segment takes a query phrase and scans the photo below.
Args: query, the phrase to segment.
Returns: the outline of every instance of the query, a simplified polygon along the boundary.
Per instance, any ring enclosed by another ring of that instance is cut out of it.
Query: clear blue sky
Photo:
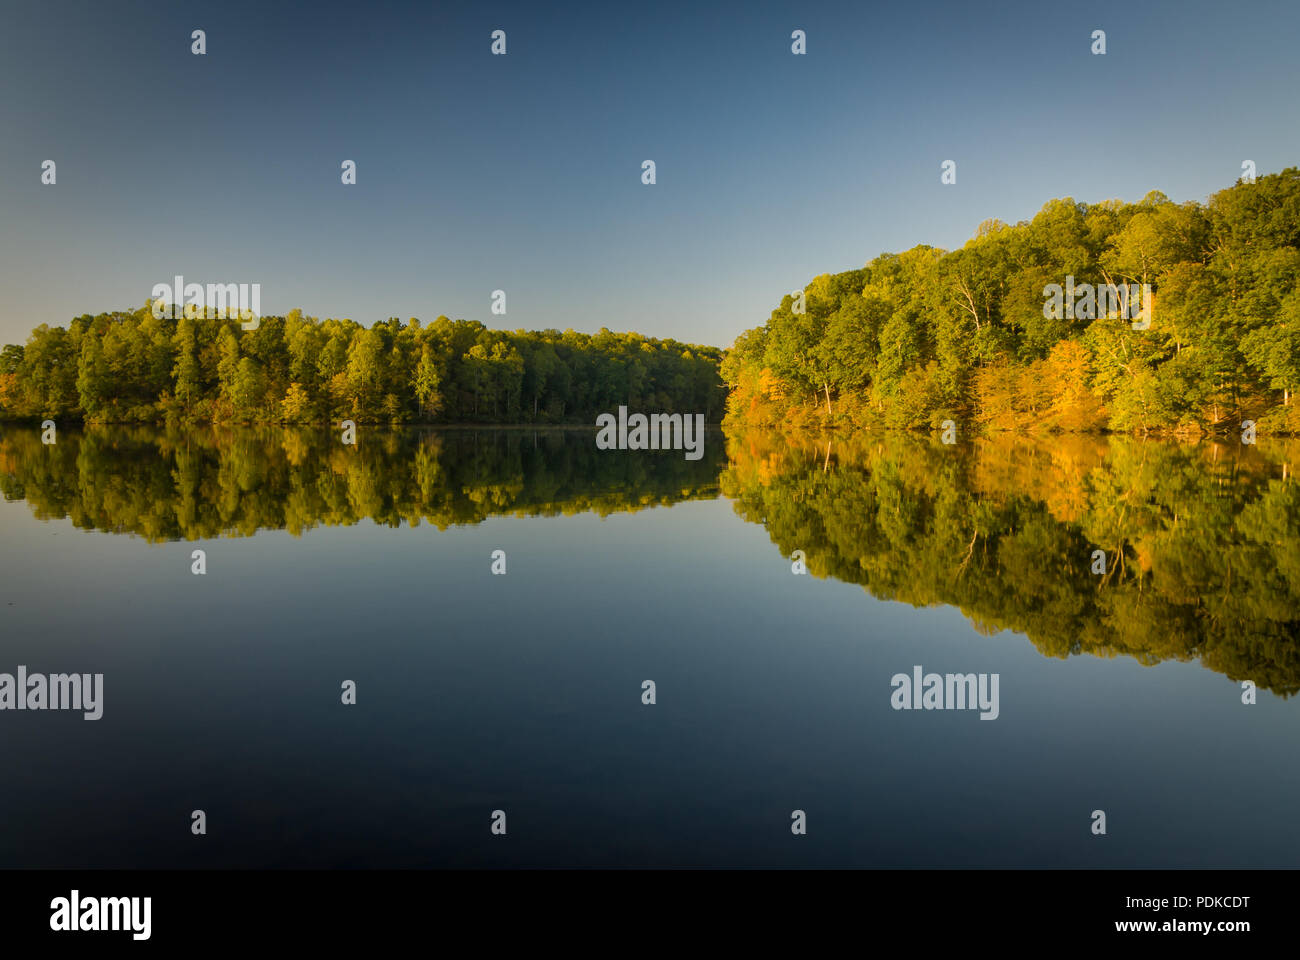
[[[1298,2],[1137,2],[595,4],[160,2],[0,1],[0,342],[24,341],[31,326],[143,303],[154,285],[180,273],[193,282],[261,282],[263,312],[375,319],[450,315],[510,328],[626,329],[726,347],[741,330],[763,323],[781,296],[818,274],[858,267],[876,255],[922,243],[960,247],[984,218],[1027,219],[1050,197],[1138,199],[1153,187],[1182,202],[1230,185],[1250,158],[1262,174],[1300,163]],[[490,55],[490,33],[507,30],[508,55]],[[508,316],[490,315],[490,293],[507,291]],[[342,160],[358,162],[358,185],[340,185]],[[41,161],[57,161],[57,186],[40,185]],[[1092,30],[1107,30],[1107,55],[1090,54]],[[957,185],[940,185],[940,163],[957,161]],[[806,30],[808,54],[792,56],[790,32]],[[206,30],[207,55],[192,56],[190,32]],[[657,162],[657,185],[641,185],[641,162]]]

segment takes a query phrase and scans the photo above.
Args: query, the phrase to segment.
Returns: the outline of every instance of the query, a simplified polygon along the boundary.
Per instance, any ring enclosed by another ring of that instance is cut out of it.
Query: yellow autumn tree
[[[309,410],[310,400],[308,393],[300,383],[294,382],[289,386],[281,403],[284,419],[290,422],[301,422]]]
[[[1090,387],[1092,355],[1087,348],[1076,340],[1064,340],[1054,346],[1042,368],[1044,383],[1052,399],[1047,424],[1053,429],[1069,432],[1100,430],[1106,425],[1107,412],[1103,403]]]

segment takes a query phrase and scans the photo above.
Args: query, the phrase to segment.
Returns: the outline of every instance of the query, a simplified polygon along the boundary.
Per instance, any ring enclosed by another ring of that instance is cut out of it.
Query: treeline
[[[1206,204],[1174,203],[1155,191],[1138,203],[1051,201],[1031,220],[1011,226],[992,219],[961,249],[949,252],[927,246],[878,257],[862,269],[816,277],[799,297],[787,296],[765,325],[741,335],[723,362],[730,421],[751,425],[937,427],[945,420],[982,431],[1113,431],[1210,433],[1240,430],[1243,419],[1258,420],[1259,429],[1300,434],[1300,414],[1292,397],[1300,382],[1300,169],[1292,168],[1215,193]],[[1045,311],[1045,287],[1066,284],[1069,276],[1079,286],[1147,284],[1154,291],[1149,326],[1140,330],[1118,310]]]
[[[901,433],[814,439],[805,432],[790,440],[769,429],[731,434],[721,488],[743,519],[762,524],[785,557],[803,550],[809,574],[861,585],[876,598],[925,607],[941,604],[959,608],[981,633],[1024,633],[1044,656],[1130,656],[1143,664],[1195,660],[1235,681],[1249,680],[1286,698],[1300,691],[1300,483],[1293,471],[1300,458],[1300,441],[1272,437],[1257,444],[1155,442],[1127,436],[1064,436],[1047,445],[1007,434],[951,446]],[[1095,572],[1095,551],[1105,552],[1105,574]]]
[[[721,443],[709,443],[700,461],[597,449],[588,430],[369,429],[354,446],[340,444],[338,430],[294,427],[91,425],[82,430],[60,430],[56,444],[43,445],[39,428],[9,428],[0,437],[0,493],[8,500],[25,500],[40,519],[67,518],[79,529],[136,535],[152,543],[253,535],[260,530],[286,530],[296,536],[318,526],[349,526],[366,519],[389,527],[430,523],[439,528],[478,523],[492,516],[553,516],[592,512],[602,516],[716,496],[725,453]]]
[[[595,334],[490,330],[481,323],[440,317],[429,325],[390,319],[367,328],[351,320],[308,318],[295,309],[286,316],[263,317],[255,330],[244,330],[237,321],[202,316],[157,320],[148,303],[138,310],[77,317],[66,327],[36,327],[25,346],[7,345],[0,354],[0,418],[77,418],[92,422],[152,422],[175,421],[321,423],[347,418],[360,422],[503,423],[587,423],[622,404],[643,411],[705,413],[707,421],[720,418],[725,397],[718,372],[720,349],[603,330]]]

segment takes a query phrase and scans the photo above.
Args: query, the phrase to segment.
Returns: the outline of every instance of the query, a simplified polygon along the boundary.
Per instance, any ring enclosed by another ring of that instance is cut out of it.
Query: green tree
[[[231,399],[237,413],[244,416],[250,416],[256,412],[263,399],[266,388],[263,370],[258,362],[249,357],[244,357],[239,362],[231,390]]]

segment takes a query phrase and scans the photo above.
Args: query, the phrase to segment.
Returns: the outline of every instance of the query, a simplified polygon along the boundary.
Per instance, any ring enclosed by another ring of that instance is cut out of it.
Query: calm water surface
[[[1300,490],[1297,446],[1179,445],[1099,438],[944,445],[916,436],[794,441],[772,434],[710,435],[700,462],[673,452],[596,451],[593,430],[363,430],[356,448],[315,431],[110,428],[63,432],[47,447],[36,430],[5,427],[0,439],[0,671],[104,673],[103,719],[56,711],[0,711],[0,867],[856,866],[1295,866],[1300,863],[1300,702]],[[924,671],[999,674],[999,717],[988,722],[969,710],[892,710],[891,677]],[[490,834],[491,811],[506,811],[508,835]],[[207,812],[208,835],[190,834],[193,809]],[[808,835],[790,833],[794,809],[807,811]],[[506,551],[507,575],[491,575],[492,551]],[[340,703],[342,681],[356,681],[357,705]],[[1107,812],[1107,836],[1090,833],[1095,809]],[[1243,706],[1241,680],[1258,685],[1258,703]],[[207,575],[191,574],[193,550],[206,551]],[[810,576],[792,575],[793,551],[802,550]],[[1107,575],[1091,572],[1095,549],[1107,553]],[[644,680],[656,682],[657,703],[641,704]]]

